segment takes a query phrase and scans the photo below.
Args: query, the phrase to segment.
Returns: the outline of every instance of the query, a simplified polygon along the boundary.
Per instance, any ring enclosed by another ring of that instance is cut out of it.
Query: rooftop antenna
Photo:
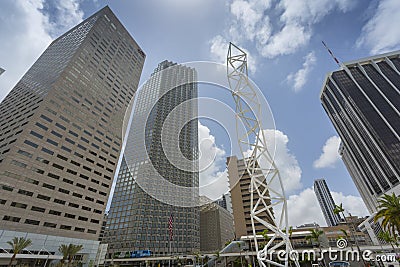
[[[329,53],[334,60],[340,68],[341,67],[344,65],[334,56],[333,52],[329,49],[329,48],[323,40],[322,43]]]

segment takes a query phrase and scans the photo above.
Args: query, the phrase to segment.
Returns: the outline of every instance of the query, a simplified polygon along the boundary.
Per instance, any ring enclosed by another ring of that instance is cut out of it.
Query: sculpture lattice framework
[[[292,250],[291,244],[289,238],[289,231],[287,205],[283,183],[278,169],[275,164],[270,152],[267,147],[265,135],[261,123],[260,118],[262,118],[262,107],[259,100],[259,96],[248,78],[247,59],[247,54],[241,49],[230,42],[227,57],[227,73],[229,85],[236,105],[236,125],[239,145],[245,164],[247,171],[251,177],[250,192],[251,221],[253,232],[253,238],[258,260],[261,266],[265,266],[265,262],[276,266],[287,267],[289,262],[287,259],[283,265],[278,261],[276,257],[269,257],[272,251],[284,250],[288,256]],[[256,233],[255,226],[258,223],[263,224],[273,236],[267,241],[263,250],[259,251],[256,235],[261,233]],[[272,221],[266,221],[258,216],[266,213],[268,214]],[[246,133],[239,133],[239,123],[244,126]],[[281,208],[280,214],[278,211],[279,218],[275,218],[274,212]],[[296,266],[299,267],[298,261],[294,260]]]

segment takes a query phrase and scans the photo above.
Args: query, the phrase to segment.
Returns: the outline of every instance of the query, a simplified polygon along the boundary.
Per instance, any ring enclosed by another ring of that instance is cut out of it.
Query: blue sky
[[[207,0],[168,0],[124,1],[120,0],[104,1],[75,0],[71,1],[17,0],[0,1],[0,47],[0,67],[7,70],[0,78],[0,100],[4,97],[52,40],[105,5],[109,5],[147,55],[141,82],[146,80],[158,63],[166,59],[177,62],[202,61],[215,61],[223,63],[227,50],[226,44],[231,41],[247,50],[250,56],[250,76],[263,92],[272,110],[275,119],[278,150],[282,166],[293,179],[295,186],[290,190],[289,207],[292,225],[314,221],[324,224],[320,210],[311,189],[314,179],[326,178],[335,200],[344,204],[352,214],[365,215],[366,210],[350,177],[336,152],[338,141],[337,134],[320,104],[319,95],[326,73],[338,68],[321,43],[323,39],[330,47],[338,59],[344,62],[400,48],[400,32],[394,23],[400,16],[400,2],[396,0],[366,1],[362,0],[231,0],[227,1]],[[213,143],[208,147],[220,157],[207,175],[216,176],[223,174],[223,158],[229,155],[223,132],[215,124],[204,121],[203,135],[208,138],[212,135]]]

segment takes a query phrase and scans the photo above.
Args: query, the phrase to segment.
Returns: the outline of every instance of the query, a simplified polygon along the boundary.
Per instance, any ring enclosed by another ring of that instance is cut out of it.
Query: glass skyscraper
[[[107,224],[108,231],[104,242],[109,244],[109,254],[138,250],[151,250],[154,255],[166,255],[170,253],[189,253],[199,250],[200,246],[199,221],[199,207],[197,207],[199,176],[197,163],[198,151],[197,88],[195,69],[167,61],[163,61],[158,66],[138,94],[126,147],[109,213]],[[187,162],[177,164],[178,155],[183,155]],[[166,146],[174,143],[178,144],[175,149],[170,149]],[[168,129],[168,119],[170,124]]]
[[[377,199],[385,193],[395,192],[400,195],[400,64],[399,51],[354,61],[343,64],[341,69],[328,74],[321,93],[321,100],[324,108],[341,138],[342,144],[340,151],[342,158],[360,193],[368,209],[371,213],[377,210]]]

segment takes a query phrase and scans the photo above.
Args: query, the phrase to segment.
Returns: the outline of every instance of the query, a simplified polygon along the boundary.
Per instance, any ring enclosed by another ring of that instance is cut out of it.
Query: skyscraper
[[[49,46],[0,104],[0,229],[28,233],[35,233],[35,237],[42,241],[34,240],[32,245],[51,250],[42,243],[49,236],[69,237],[68,241],[72,243],[76,240],[98,240],[108,197],[122,145],[123,119],[129,103],[136,91],[144,62],[145,55],[135,41],[109,8],[105,7],[52,42]]]
[[[162,61],[158,66],[138,94],[123,159],[111,205],[107,224],[108,234],[104,242],[109,244],[109,253],[115,253],[136,250],[151,250],[154,255],[166,255],[172,253],[189,253],[199,250],[200,239],[199,228],[199,207],[195,206],[197,200],[199,179],[198,168],[195,163],[198,155],[198,145],[197,96],[196,71],[192,68],[167,61]],[[173,162],[182,153],[188,161],[182,166],[178,166]],[[167,150],[165,140],[170,144],[175,141],[180,145],[175,149]],[[183,188],[193,188],[193,196],[186,195]],[[186,196],[192,203],[179,204]],[[170,128],[166,129],[168,118],[172,118]],[[182,187],[182,191],[174,191],[173,186]],[[176,107],[184,107],[177,111]]]
[[[317,197],[320,206],[324,216],[326,222],[328,226],[334,226],[338,225],[341,220],[339,215],[334,213],[333,211],[335,207],[335,203],[325,180],[326,179],[318,179],[314,181],[314,191]]]
[[[242,236],[253,235],[253,231],[251,222],[250,211],[251,198],[250,187],[251,178],[246,168],[244,159],[239,159],[235,156],[227,157],[227,165],[229,181],[229,186],[230,190],[234,221],[234,225],[236,238],[240,238]],[[263,211],[256,215],[260,218],[273,224],[274,224],[273,220],[267,211]],[[267,228],[259,222],[255,226],[257,234],[265,230]],[[254,202],[258,201],[258,196],[254,195]],[[270,204],[270,200],[265,200],[268,205]],[[271,212],[273,216],[273,211],[271,211]],[[265,190],[261,188],[260,190]]]
[[[353,61],[343,64],[341,69],[328,74],[324,83],[321,94],[322,104],[343,142],[341,150],[342,158],[369,211],[374,212],[378,208],[377,199],[385,193],[395,192],[400,195],[400,65],[400,51],[389,53]]]

